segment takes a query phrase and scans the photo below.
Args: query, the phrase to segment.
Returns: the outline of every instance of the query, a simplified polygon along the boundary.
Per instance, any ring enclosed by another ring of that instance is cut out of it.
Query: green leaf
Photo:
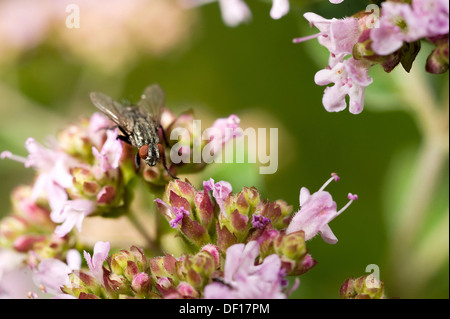
[[[409,73],[412,67],[412,65],[417,56],[419,52],[421,47],[421,43],[420,40],[415,42],[409,43],[405,43],[402,48],[402,54],[401,63],[404,69]]]

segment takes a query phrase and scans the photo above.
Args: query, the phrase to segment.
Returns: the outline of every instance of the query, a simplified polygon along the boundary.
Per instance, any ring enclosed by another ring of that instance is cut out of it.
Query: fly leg
[[[125,135],[118,135],[117,138],[118,139],[130,145],[132,145],[130,138],[130,135],[128,134],[119,126],[120,131]],[[136,173],[140,168],[140,159],[139,152],[137,152],[135,157]]]
[[[158,144],[159,152],[162,159],[162,162],[164,167],[169,175],[170,176],[174,179],[178,179],[178,178],[172,175],[170,171],[167,167],[164,148],[162,144]],[[166,146],[168,147],[170,146],[166,135],[164,130],[161,124],[160,123],[158,131],[158,135],[164,140]]]
[[[118,139],[128,144],[132,145],[130,140],[129,137],[129,136],[122,135],[118,135],[117,138]]]
[[[139,155],[139,152],[137,152],[135,157],[136,173],[139,170],[140,166],[141,159]]]
[[[172,177],[174,179],[178,179],[178,178],[172,175],[170,171],[167,167],[166,159],[165,155],[164,146],[161,144],[157,144],[160,156],[160,158],[162,161],[163,165],[165,169],[171,178]]]
[[[161,132],[161,134],[167,147],[171,146],[170,145],[168,141],[167,137],[163,128],[161,124],[159,127],[159,128]]]

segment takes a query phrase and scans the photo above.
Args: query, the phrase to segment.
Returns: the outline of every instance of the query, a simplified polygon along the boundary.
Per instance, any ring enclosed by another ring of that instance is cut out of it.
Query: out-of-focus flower
[[[287,297],[283,292],[284,274],[281,268],[281,260],[276,254],[267,256],[261,264],[255,265],[255,260],[259,253],[259,244],[255,241],[251,241],[247,245],[241,244],[237,244],[227,248],[224,270],[223,282],[213,282],[205,287],[204,294],[206,299],[266,299],[282,299]]]
[[[188,8],[202,5],[213,2],[219,2],[222,18],[225,24],[230,27],[235,27],[242,23],[250,21],[252,17],[251,11],[247,5],[243,0],[180,0],[183,6]],[[270,16],[274,19],[279,19],[285,15],[289,12],[289,0],[272,0],[272,7],[270,11]]]
[[[55,149],[47,148],[36,142],[33,138],[29,138],[26,142],[25,146],[29,153],[28,157],[26,158],[11,154],[8,150],[1,153],[1,158],[7,158],[24,163],[25,167],[32,167],[39,173],[33,187],[32,199],[36,200],[44,191],[49,200],[52,210],[57,211],[61,209],[67,199],[67,195],[63,188],[68,188],[72,186],[72,178],[70,174],[70,169],[78,162],[62,151]]]
[[[289,0],[273,0],[273,4],[270,12],[270,16],[274,19],[279,19],[288,13],[290,8]]]
[[[68,251],[66,256],[67,264],[60,260],[52,258],[48,259],[42,259],[36,269],[33,270],[33,279],[37,286],[39,286],[45,292],[56,296],[62,294],[61,288],[69,282],[68,274],[75,270],[79,270],[81,266],[81,256],[77,250],[72,249]]]
[[[319,233],[320,233],[324,241],[330,244],[335,244],[338,240],[331,230],[328,223],[341,214],[353,201],[357,199],[357,195],[349,194],[348,197],[350,201],[341,209],[337,212],[337,206],[329,192],[322,190],[333,180],[337,181],[339,177],[335,173],[333,176],[315,193],[311,194],[307,188],[303,187],[300,191],[300,204],[301,208],[293,217],[286,231],[286,234],[290,234],[301,230],[305,233],[305,239],[310,240]]]
[[[421,20],[421,24],[425,26],[427,30],[427,36],[430,37],[441,35],[449,34],[449,2],[445,0],[413,0],[412,5],[415,15]]]
[[[448,71],[449,65],[449,41],[448,36],[444,36],[440,37],[437,37],[432,40],[436,47],[428,57],[426,64],[426,69],[429,73],[438,74],[444,73]]]
[[[176,0],[154,0],[150,1],[138,0],[123,1],[117,0],[101,1],[79,0],[75,2],[68,0],[53,1],[49,0],[32,1],[28,0],[5,0],[0,2],[0,46],[3,52],[7,51],[6,58],[13,58],[23,51],[33,48],[46,41],[59,48],[63,49],[71,56],[87,62],[100,68],[107,73],[122,67],[137,58],[140,54],[161,55],[185,45],[189,39],[196,21],[195,12],[186,12]],[[115,52],[114,56],[103,53],[105,52]]]
[[[387,55],[392,53],[401,48],[404,42],[412,42],[417,40],[426,36],[426,20],[419,18],[408,3],[398,3],[386,1],[382,3],[380,26],[377,28],[373,28],[371,32],[372,46],[373,51],[380,55]]]
[[[46,200],[41,198],[34,200],[32,197],[32,188],[29,186],[19,186],[13,192],[11,197],[12,207],[12,213],[0,220],[0,246],[7,247],[26,254],[26,262],[32,269],[42,260],[52,258],[60,258],[60,256],[65,256],[67,250],[71,248],[69,243],[74,242],[71,236],[58,237],[54,235],[56,225],[50,218],[51,214]]]
[[[208,143],[209,151],[212,151],[214,155],[217,155],[219,152],[225,145],[228,142],[232,139],[241,136],[241,131],[239,130],[239,126],[240,120],[238,116],[233,114],[226,118],[220,118],[214,121],[210,128],[207,129],[207,134],[206,138],[209,139]]]

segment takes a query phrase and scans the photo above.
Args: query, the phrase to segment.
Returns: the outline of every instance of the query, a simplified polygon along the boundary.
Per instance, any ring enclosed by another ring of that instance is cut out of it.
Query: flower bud
[[[199,191],[196,195],[194,201],[196,214],[201,224],[208,229],[212,223],[214,216],[214,205],[207,191]]]
[[[227,226],[221,226],[219,221],[216,224],[217,241],[217,245],[219,248],[221,252],[225,254],[227,249],[238,242],[236,236],[228,230]]]
[[[278,255],[283,256],[291,260],[295,260],[295,261],[303,259],[307,252],[305,241],[305,236],[303,231],[299,231],[287,235],[285,234],[279,235],[274,241],[274,247],[275,251]]]
[[[439,74],[444,73],[448,70],[449,64],[449,44],[448,35],[440,37],[439,38],[433,39],[436,47],[428,57],[426,64],[426,71],[430,73]]]
[[[182,298],[199,298],[200,296],[199,292],[192,286],[186,282],[180,282],[177,288],[178,293],[180,294]]]
[[[353,277],[346,280],[341,286],[340,291],[340,295],[342,299],[382,299],[386,298],[384,294],[384,282],[376,279],[374,275],[370,274],[371,275],[362,276],[355,279]]]
[[[155,285],[155,286],[160,294],[161,294],[163,298],[168,298],[169,296],[178,295],[177,289],[176,288],[173,283],[172,279],[167,277],[161,277],[156,280]]]
[[[190,205],[193,206],[196,193],[196,191],[194,187],[187,181],[184,182],[180,180],[176,180],[172,181],[168,184],[167,191],[172,191],[174,192],[181,197],[187,200]]]
[[[54,227],[54,223],[50,220],[50,212],[45,203],[41,203],[37,201],[32,200],[32,188],[29,186],[22,185],[15,188],[12,193],[11,198],[12,208],[15,214],[24,218],[31,224],[38,226],[41,230],[48,230],[48,232],[52,232]]]
[[[176,258],[171,255],[166,254],[166,256],[155,257],[150,259],[149,262],[151,273],[154,278],[163,277],[168,277],[174,279],[176,278],[177,270],[177,262]]]
[[[142,298],[146,298],[148,295],[151,289],[151,276],[144,272],[143,272],[136,274],[133,278],[131,284],[131,289],[135,292],[138,297]]]
[[[202,247],[201,251],[205,251],[209,253],[213,256],[215,264],[215,268],[217,269],[220,265],[220,252],[218,247],[212,244],[208,244]]]
[[[114,254],[109,258],[108,263],[112,272],[118,276],[124,276],[130,283],[136,275],[141,272],[145,271],[147,268],[147,262],[142,250],[133,245],[129,250],[122,250]]]
[[[287,235],[285,234],[281,234],[274,239],[274,249],[275,253],[279,255],[282,261],[282,266],[286,271],[287,275],[299,275],[304,273],[310,270],[314,265],[315,267],[316,262],[307,252],[305,241],[305,235],[303,231],[298,231]]]
[[[211,276],[216,269],[215,260],[212,254],[206,251],[201,251],[193,256],[187,255],[184,259],[181,266],[181,275],[185,281],[197,289],[202,289],[209,281]]]
[[[101,296],[101,288],[99,284],[95,278],[87,274],[82,271],[74,271],[68,275],[69,280],[69,284],[62,287],[61,290],[65,293],[72,295],[77,298],[85,298],[93,295],[97,296]]]

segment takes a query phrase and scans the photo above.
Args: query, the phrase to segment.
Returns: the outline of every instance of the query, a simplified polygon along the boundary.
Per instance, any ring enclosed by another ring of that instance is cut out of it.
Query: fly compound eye
[[[148,145],[144,145],[139,148],[139,156],[140,158],[145,160],[147,158],[148,154]]]

